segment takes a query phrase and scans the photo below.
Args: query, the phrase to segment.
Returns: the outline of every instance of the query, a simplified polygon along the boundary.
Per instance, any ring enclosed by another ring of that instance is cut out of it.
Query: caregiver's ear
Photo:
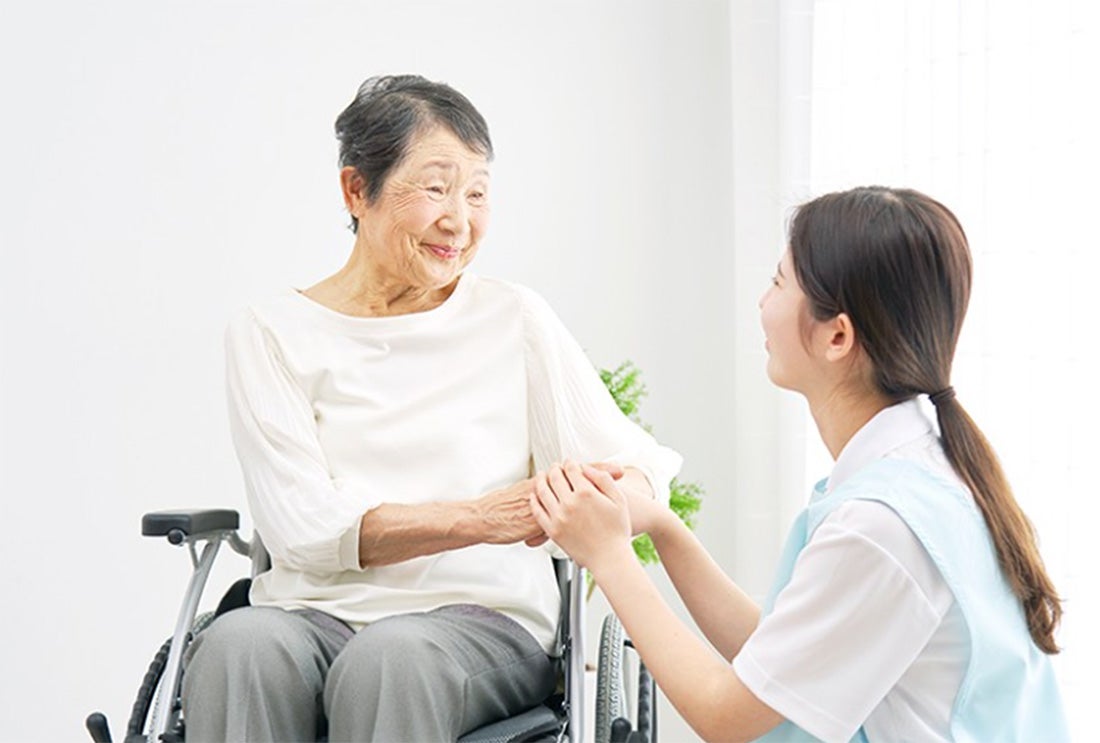
[[[825,349],[825,358],[829,361],[841,361],[851,356],[856,346],[856,336],[854,326],[849,316],[842,312],[830,320],[824,322],[822,330],[827,339]]]

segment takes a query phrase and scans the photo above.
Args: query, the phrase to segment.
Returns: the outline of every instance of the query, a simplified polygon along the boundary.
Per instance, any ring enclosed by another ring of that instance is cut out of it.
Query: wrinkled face
[[[765,345],[768,355],[767,373],[773,383],[783,388],[804,392],[806,383],[813,372],[814,362],[805,332],[806,324],[806,297],[795,277],[793,265],[789,251],[782,256],[771,284],[760,300],[761,321],[766,338]]]
[[[349,197],[348,208],[359,220],[357,239],[366,249],[372,261],[391,280],[422,289],[439,289],[452,283],[473,259],[489,221],[489,172],[486,157],[470,149],[445,127],[434,127],[412,141],[403,160],[389,175],[376,201],[370,205],[362,198]]]

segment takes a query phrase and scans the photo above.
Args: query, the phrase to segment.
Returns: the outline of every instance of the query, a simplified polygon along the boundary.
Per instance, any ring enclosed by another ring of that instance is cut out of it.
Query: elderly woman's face
[[[349,210],[359,218],[359,240],[364,243],[373,261],[393,280],[423,289],[441,288],[453,282],[474,257],[489,220],[489,179],[488,162],[484,156],[470,149],[445,127],[437,127],[413,140],[404,159],[390,174],[379,196],[372,205],[361,199],[349,198]]]

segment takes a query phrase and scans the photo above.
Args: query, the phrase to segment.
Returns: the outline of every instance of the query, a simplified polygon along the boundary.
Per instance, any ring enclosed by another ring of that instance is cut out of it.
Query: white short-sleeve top
[[[359,568],[359,522],[366,511],[383,503],[413,504],[468,500],[516,482],[558,460],[613,461],[642,470],[659,498],[667,499],[669,483],[682,459],[620,413],[587,357],[544,300],[527,288],[466,273],[445,303],[427,312],[385,317],[354,317],[335,312],[292,290],[248,307],[231,322],[226,336],[229,418],[253,520],[272,556],[273,568],[255,579],[250,597],[254,605],[319,609],[358,627],[389,615],[430,610],[445,604],[474,603],[498,610],[521,624],[549,650],[552,646],[560,600],[547,551],[526,546],[481,544],[379,567]]]
[[[964,675],[969,655],[965,621],[950,589],[927,551],[901,518],[885,504],[868,500],[851,500],[840,506],[822,522],[798,557],[789,585],[777,596],[773,611],[763,619],[732,664],[739,677],[756,696],[799,727],[825,741],[848,741],[862,725],[869,741],[949,741],[951,709]],[[914,399],[883,410],[857,432],[842,451],[826,484],[828,493],[867,464],[882,457],[912,460],[964,487],[946,459],[935,430]]]

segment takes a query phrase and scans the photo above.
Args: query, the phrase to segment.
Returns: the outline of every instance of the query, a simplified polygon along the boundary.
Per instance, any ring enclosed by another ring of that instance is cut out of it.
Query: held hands
[[[625,547],[629,550],[631,534],[631,517],[626,498],[615,483],[615,478],[607,468],[576,464],[568,461],[536,476],[535,492],[530,496],[530,507],[535,519],[547,536],[560,546],[577,562],[590,569],[597,563]],[[620,467],[617,474],[623,475]]]
[[[548,538],[541,525],[536,521],[531,504],[537,482],[544,473],[540,473],[534,477],[523,480],[505,488],[486,494],[476,501],[478,512],[487,534],[485,542],[493,544],[508,544],[523,541],[529,546],[536,547],[546,542]],[[623,467],[613,463],[595,463],[588,466],[615,479],[623,477]]]

